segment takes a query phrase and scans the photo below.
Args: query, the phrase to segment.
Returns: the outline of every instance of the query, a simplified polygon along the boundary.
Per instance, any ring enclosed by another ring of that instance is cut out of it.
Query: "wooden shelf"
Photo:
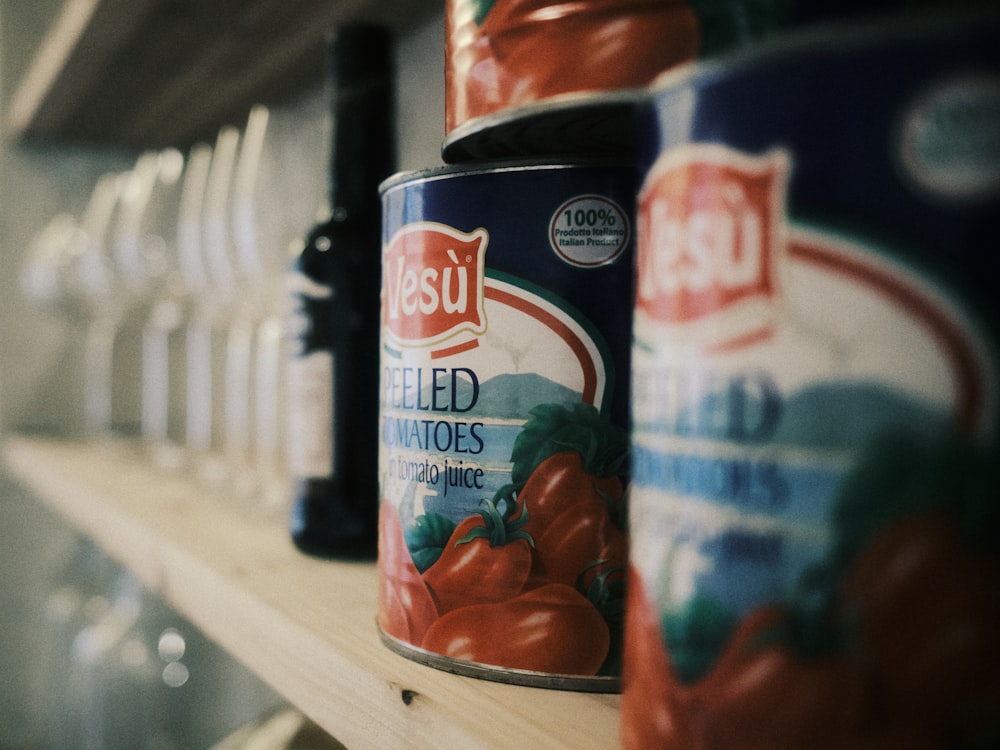
[[[83,142],[138,147],[187,146],[198,140],[212,140],[221,124],[242,124],[252,104],[276,104],[323,81],[326,33],[336,23],[359,18],[382,23],[399,32],[428,15],[437,7],[428,0],[139,0],[64,0],[13,92],[5,124],[11,134],[27,140]]]
[[[290,542],[282,519],[255,517],[227,503],[184,476],[153,470],[132,443],[95,445],[10,435],[4,440],[3,455],[7,470],[34,492],[39,499],[137,575],[147,585],[347,747],[424,748],[617,748],[619,696],[522,687],[458,676],[415,663],[388,650],[379,639],[375,624],[375,564],[326,562],[303,556]]]

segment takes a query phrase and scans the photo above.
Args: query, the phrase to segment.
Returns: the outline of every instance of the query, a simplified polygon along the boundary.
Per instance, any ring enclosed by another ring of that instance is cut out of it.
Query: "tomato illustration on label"
[[[627,458],[627,445],[623,431],[612,426],[592,405],[579,404],[569,407],[549,404],[535,407],[514,443],[511,481],[480,502],[481,510],[454,523],[434,512],[415,516],[403,538],[408,547],[399,550],[389,539],[386,577],[401,576],[405,596],[418,605],[417,621],[385,630],[389,634],[425,632],[424,638],[408,641],[447,657],[519,669],[575,675],[597,675],[603,667],[616,670],[618,657],[611,645],[620,643],[628,542],[620,520],[624,513],[623,475]],[[385,512],[388,528],[384,533],[399,542],[402,531],[392,532],[399,515],[394,510]],[[435,614],[428,626],[426,615],[432,608]],[[434,605],[426,607],[425,591]],[[407,565],[396,559],[405,554]]]
[[[526,424],[514,445],[512,477],[521,487],[517,495],[525,517],[524,530],[535,538],[535,574],[549,580],[575,585],[584,577],[586,584],[603,570],[624,574],[627,544],[622,528],[624,492],[621,477],[628,452],[621,432],[613,428],[594,411],[581,406],[570,410],[541,405],[531,411],[532,419]]]
[[[712,522],[704,532],[680,514],[669,516],[672,535],[659,542],[673,554],[650,573],[648,539],[640,539],[634,563],[640,570],[630,585],[626,638],[625,691],[641,690],[645,714],[639,715],[623,700],[623,734],[628,748],[682,746],[847,748],[975,746],[995,736],[1000,683],[1000,599],[997,595],[1000,555],[992,532],[1000,521],[1000,507],[996,502],[1000,473],[994,451],[965,431],[940,426],[941,435],[891,429],[865,443],[851,469],[839,477],[825,523],[824,544],[799,567],[788,566],[781,554],[797,541],[789,522],[781,536],[752,531],[732,516],[702,514]],[[664,508],[683,508],[685,502],[646,488],[646,467],[640,462],[634,473],[633,512],[664,528]],[[732,559],[744,586],[760,587],[759,580],[791,576],[787,586],[743,604],[725,589]],[[694,584],[683,581],[686,569],[678,559],[695,572]]]
[[[627,561],[627,543],[626,536],[614,519],[605,501],[583,500],[566,509],[541,534],[537,543],[537,567],[538,575],[548,580],[574,585],[579,581],[587,584],[603,571],[614,571],[619,576],[623,575]]]
[[[626,609],[621,717],[622,745],[628,748],[673,748],[692,747],[691,734],[680,704],[683,697],[683,690],[676,676],[664,643],[658,607],[647,591],[643,578],[634,568],[630,568]]]
[[[532,564],[532,537],[521,529],[524,521],[510,521],[510,512],[502,513],[492,500],[484,500],[485,509],[480,516],[470,516],[459,523],[443,546],[440,556],[424,574],[424,580],[438,604],[439,612],[444,613],[468,604],[502,601],[511,598],[520,592],[526,583]]]
[[[585,465],[583,455],[576,450],[561,450],[547,458],[532,469],[521,490],[520,499],[523,506],[530,505],[531,515],[526,522],[526,530],[530,532],[550,528],[555,519],[575,505],[592,500],[600,501],[609,513],[616,513],[623,499],[623,488],[618,475],[613,473],[596,474],[594,469]],[[616,457],[620,463],[622,455]]]
[[[437,619],[438,611],[430,593],[411,559],[398,515],[391,503],[381,502],[378,532],[378,595],[379,599],[378,622],[383,631],[397,638],[418,643],[432,622]]]
[[[567,409],[544,404],[535,407],[513,446],[512,484],[499,492],[517,498],[524,530],[536,540],[532,574],[534,581],[563,582],[586,594],[607,621],[616,646],[620,639],[627,557],[627,535],[624,530],[625,496],[622,479],[627,469],[628,449],[624,432],[612,425],[592,407],[580,403]]]
[[[860,669],[844,654],[805,657],[789,644],[787,632],[792,625],[787,612],[779,606],[767,606],[749,613],[740,623],[728,641],[721,656],[710,672],[692,688],[691,697],[700,706],[699,731],[711,747],[827,747],[832,737],[841,741],[858,733],[863,721],[863,682]]]
[[[610,640],[607,624],[590,602],[576,590],[563,584],[553,583],[534,588],[514,598],[499,603],[469,605],[445,614],[429,628],[422,642],[423,648],[456,659],[517,669],[568,675],[590,675],[596,673],[607,656]]]
[[[995,709],[1000,681],[1000,645],[995,634],[1000,631],[1000,605],[994,593],[1000,570],[1000,558],[972,548],[953,518],[937,509],[892,521],[865,546],[844,579],[844,598],[858,618],[857,639],[870,656],[873,691],[889,716],[901,723],[915,714],[928,729],[976,737],[989,725],[986,713]]]

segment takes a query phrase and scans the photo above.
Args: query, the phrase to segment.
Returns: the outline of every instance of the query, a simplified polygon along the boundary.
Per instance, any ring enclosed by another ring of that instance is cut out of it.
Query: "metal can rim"
[[[597,122],[618,124],[629,122],[636,111],[647,101],[649,93],[646,87],[603,91],[570,92],[469,119],[452,129],[445,137],[442,147],[442,157],[449,163],[467,163],[489,157],[494,154],[515,155],[518,149],[527,154],[544,154],[542,145],[531,146],[534,142],[530,139],[523,140],[517,147],[505,147],[499,142],[510,132],[540,126],[550,126],[558,117],[562,123],[571,119],[576,122],[574,130],[581,130],[588,136],[583,143],[568,145],[564,140],[562,147],[569,158],[594,154],[622,157],[629,156],[634,149],[634,138],[628,133],[623,133],[617,141],[609,138],[593,137],[591,132]]]
[[[379,193],[383,196],[397,189],[415,184],[463,176],[536,171],[553,171],[586,168],[614,168],[635,170],[637,168],[634,162],[617,158],[593,157],[580,157],[556,161],[550,158],[540,159],[518,159],[481,161],[474,164],[451,164],[399,172],[388,177],[379,185]]]
[[[992,2],[979,2],[957,8],[939,8],[907,13],[886,11],[861,19],[849,19],[814,25],[780,35],[746,48],[735,50],[715,58],[693,62],[665,71],[648,86],[651,97],[691,84],[702,85],[720,77],[743,73],[755,67],[779,64],[788,60],[834,52],[847,58],[852,49],[866,48],[872,45],[906,41],[935,40],[952,33],[962,33],[972,30],[979,33],[983,25],[1000,23],[1000,6]]]
[[[458,659],[426,650],[391,636],[379,627],[378,632],[383,643],[389,650],[414,662],[453,674],[520,686],[552,689],[575,692],[616,694],[621,692],[621,678],[614,676],[586,676],[555,674],[498,666]]]

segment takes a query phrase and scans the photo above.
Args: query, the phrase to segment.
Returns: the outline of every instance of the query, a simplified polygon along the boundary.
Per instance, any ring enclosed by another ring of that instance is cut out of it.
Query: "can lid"
[[[636,150],[635,116],[638,109],[648,101],[647,89],[624,89],[612,92],[571,94],[504,110],[468,121],[454,128],[443,142],[442,155],[445,162],[454,163],[488,159],[537,158],[560,159],[593,156],[626,159],[633,157]]]
[[[564,169],[593,168],[613,168],[637,170],[634,160],[608,156],[596,156],[590,157],[580,156],[557,162],[551,158],[496,159],[479,161],[467,164],[451,164],[396,173],[383,181],[379,187],[379,192],[383,195],[400,187],[415,183],[490,173],[519,172],[538,170],[550,171]]]

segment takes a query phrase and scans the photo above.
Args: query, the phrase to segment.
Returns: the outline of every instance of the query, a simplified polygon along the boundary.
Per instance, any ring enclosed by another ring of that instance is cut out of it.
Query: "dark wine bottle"
[[[336,28],[330,38],[330,77],[332,108],[332,139],[328,218],[310,231],[292,270],[292,332],[298,342],[289,367],[289,464],[296,485],[290,520],[291,538],[301,551],[319,557],[364,559],[376,556],[378,503],[378,417],[381,208],[378,184],[396,168],[391,37],[383,27],[353,22]]]

